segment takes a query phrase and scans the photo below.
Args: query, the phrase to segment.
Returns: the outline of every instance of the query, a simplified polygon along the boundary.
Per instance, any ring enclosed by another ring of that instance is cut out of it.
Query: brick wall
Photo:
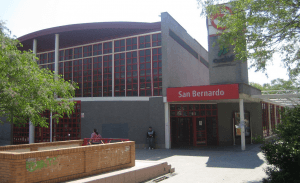
[[[11,152],[0,150],[0,182],[16,182],[20,183],[35,182],[59,182],[101,173],[128,167],[135,166],[135,142],[131,141],[121,142],[107,144],[73,147],[40,151],[22,152]],[[47,143],[53,145],[51,143]]]

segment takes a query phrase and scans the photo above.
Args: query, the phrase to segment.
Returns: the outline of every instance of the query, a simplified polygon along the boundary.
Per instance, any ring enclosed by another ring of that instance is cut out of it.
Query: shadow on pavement
[[[214,147],[197,148],[187,149],[158,149],[152,150],[140,149],[136,149],[136,160],[149,160],[151,161],[162,160],[166,158],[170,158],[178,156],[190,156],[208,158],[206,163],[206,167],[234,168],[238,168],[253,169],[262,165],[265,162],[259,158],[258,154],[260,151],[260,144],[247,144],[245,151],[241,151],[240,146]]]

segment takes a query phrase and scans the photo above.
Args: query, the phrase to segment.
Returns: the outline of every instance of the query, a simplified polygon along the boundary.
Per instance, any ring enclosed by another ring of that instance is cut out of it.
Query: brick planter
[[[21,145],[16,145],[0,147],[0,182],[7,182],[11,183],[16,182],[20,183],[35,182],[58,182],[70,180],[87,176],[120,169],[135,166],[135,142],[131,141],[87,146],[81,146],[83,140],[74,140],[72,141],[68,141],[48,143],[41,143]]]

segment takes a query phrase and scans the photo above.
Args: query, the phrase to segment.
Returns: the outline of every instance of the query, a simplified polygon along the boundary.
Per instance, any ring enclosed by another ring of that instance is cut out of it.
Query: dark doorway
[[[193,123],[192,118],[189,118],[181,117],[179,118],[171,118],[171,142],[172,147],[182,147],[193,146]]]
[[[192,144],[196,147],[197,146],[203,146],[207,145],[207,140],[206,133],[207,135],[206,128],[206,121],[205,117],[193,117],[194,131],[194,144]]]
[[[218,145],[218,118],[217,114],[218,114],[217,104],[170,104],[170,112],[171,146],[173,148],[184,147],[189,146],[198,147],[210,145]]]
[[[207,131],[207,145],[218,145],[218,131],[217,118],[215,117],[206,117]]]

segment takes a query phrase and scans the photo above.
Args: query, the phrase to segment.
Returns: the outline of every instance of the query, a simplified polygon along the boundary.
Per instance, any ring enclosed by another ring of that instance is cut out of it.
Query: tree
[[[264,85],[260,85],[259,83],[251,82],[248,84],[250,85],[261,90],[261,91],[265,91]]]
[[[298,76],[300,72],[300,0],[226,0],[197,0],[200,8],[202,8],[201,16],[212,18],[212,16],[220,13],[221,12],[226,12],[225,5],[214,6],[218,3],[228,2],[231,6],[232,13],[225,13],[224,17],[218,16],[217,20],[219,20],[218,26],[222,27],[226,26],[226,31],[221,32],[218,41],[221,47],[223,46],[228,47],[234,45],[234,51],[236,59],[244,61],[248,60],[251,61],[251,67],[256,68],[256,71],[266,71],[266,65],[272,62],[273,56],[276,52],[280,55],[285,66],[288,70],[291,78],[294,78]]]
[[[272,79],[271,83],[267,83],[262,85],[258,84],[259,83],[250,82],[250,85],[259,89],[262,91],[279,90],[297,90],[299,89],[299,85],[295,79],[291,80],[286,80],[278,78],[273,80]]]
[[[48,109],[54,113],[53,118],[57,119],[64,114],[70,115],[74,110],[74,102],[71,100],[75,93],[76,84],[65,81],[59,75],[57,80],[54,79],[55,76],[53,72],[45,69],[40,69],[35,60],[36,58],[34,54],[30,51],[21,52],[18,47],[22,46],[17,39],[11,37],[8,29],[6,28],[4,23],[0,20],[0,116],[7,117],[7,121],[19,125],[23,125],[27,123],[29,119],[35,126],[48,127],[48,123],[46,122],[46,118],[41,116],[41,113]],[[62,98],[57,100],[53,93]]]
[[[266,173],[268,174],[268,178],[264,179],[264,183],[270,182],[274,183],[291,182],[300,182],[300,176],[299,172],[300,166],[300,125],[299,121],[300,117],[300,110],[299,106],[292,109],[285,109],[282,113],[282,123],[277,125],[279,126],[275,130],[275,134],[277,134],[278,139],[274,142],[265,143],[261,148],[263,153],[264,154],[269,165],[273,165],[266,169]]]

